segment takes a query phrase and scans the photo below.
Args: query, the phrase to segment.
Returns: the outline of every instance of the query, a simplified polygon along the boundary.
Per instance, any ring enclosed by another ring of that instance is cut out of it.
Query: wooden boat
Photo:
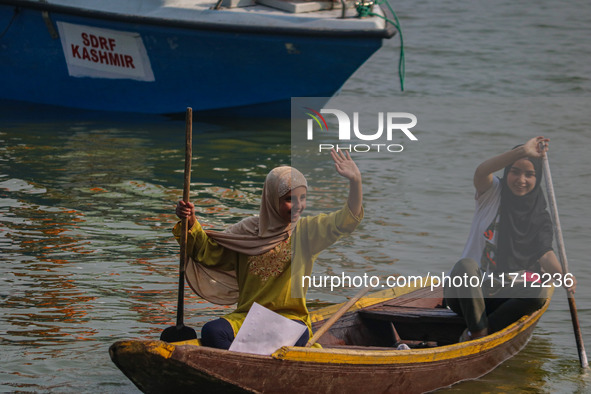
[[[216,10],[216,0],[0,0],[0,99],[81,109],[137,113],[168,114],[182,112],[188,106],[199,112],[227,116],[233,113],[242,116],[289,117],[291,97],[332,97],[366,60],[382,46],[383,39],[392,37],[397,30],[382,17],[393,18],[389,8],[371,4],[373,15],[359,17],[352,1],[301,0],[222,0]]]
[[[540,310],[519,320],[502,330],[480,339],[459,343],[457,341],[465,327],[463,319],[442,305],[441,291],[431,292],[429,288],[419,289],[408,287],[387,290],[362,299],[319,340],[323,348],[282,347],[270,356],[264,356],[233,352],[199,346],[198,340],[174,343],[151,340],[131,340],[117,342],[110,347],[111,359],[137,387],[145,393],[182,392],[227,393],[231,392],[334,393],[420,393],[451,385],[460,381],[477,378],[489,372],[522,349],[529,340],[538,321],[548,307],[550,297]],[[341,305],[323,308],[312,314],[315,329],[319,328]],[[406,343],[411,350],[396,350],[396,345]]]

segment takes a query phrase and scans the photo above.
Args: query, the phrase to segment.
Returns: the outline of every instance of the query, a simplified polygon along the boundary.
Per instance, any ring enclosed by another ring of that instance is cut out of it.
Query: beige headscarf
[[[287,166],[275,167],[267,176],[263,188],[259,215],[245,219],[223,231],[206,231],[207,235],[221,245],[231,250],[249,255],[261,255],[271,250],[291,235],[292,227],[291,223],[286,224],[279,214],[279,199],[292,190],[301,186],[307,187],[307,181],[301,172],[294,168]],[[191,259],[186,270],[187,280],[193,290],[201,297],[213,303],[227,305],[235,303],[238,298],[238,285],[235,271],[223,271],[219,269],[204,266]]]

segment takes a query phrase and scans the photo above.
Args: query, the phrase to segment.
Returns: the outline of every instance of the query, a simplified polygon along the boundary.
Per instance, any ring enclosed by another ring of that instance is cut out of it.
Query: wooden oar
[[[565,274],[569,273],[568,265],[564,243],[559,219],[558,212],[548,158],[547,151],[543,158],[544,169],[546,180],[546,187],[551,209],[558,248],[560,260],[562,265],[563,279]],[[572,323],[580,361],[581,367],[588,368],[588,363],[578,318],[574,295],[568,291],[568,299]]]
[[[194,329],[184,326],[183,322],[184,314],[184,282],[185,270],[187,259],[187,253],[186,249],[188,228],[188,218],[181,219],[180,256],[179,281],[178,290],[177,320],[176,326],[172,326],[165,329],[160,336],[160,340],[168,342],[177,342],[198,338]],[[183,200],[186,204],[189,202],[190,181],[191,173],[192,143],[192,108],[187,108],[186,112],[185,143],[185,162],[184,177]]]
[[[306,347],[310,347],[319,340],[321,336],[325,334],[332,325],[345,313],[361,298],[370,290],[370,287],[366,287],[360,291],[352,298],[346,303],[315,333],[311,339],[307,342]]]

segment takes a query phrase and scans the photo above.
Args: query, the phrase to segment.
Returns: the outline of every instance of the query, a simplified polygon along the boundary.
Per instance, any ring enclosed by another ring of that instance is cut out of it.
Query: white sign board
[[[255,302],[249,311],[239,331],[228,350],[232,351],[257,354],[262,355],[270,355],[283,346],[293,346],[308,328],[304,325],[291,320],[268,309]]]
[[[61,22],[57,22],[61,42],[70,76],[79,77],[88,77],[118,79],[131,79],[143,81],[155,81],[154,76],[147,53],[140,34],[132,32],[126,32]]]

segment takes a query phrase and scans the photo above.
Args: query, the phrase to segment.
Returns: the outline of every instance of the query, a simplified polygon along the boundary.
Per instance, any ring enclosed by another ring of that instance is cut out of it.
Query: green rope
[[[13,15],[11,19],[6,27],[2,33],[0,33],[0,38],[1,40],[8,31],[9,30],[20,11],[21,10],[17,7],[15,7],[13,13]]]
[[[380,18],[393,25],[397,29],[400,39],[400,52],[398,68],[399,66],[399,76],[401,91],[404,91],[405,67],[405,62],[403,38],[402,32],[398,18],[396,14],[387,0],[376,0],[372,2],[367,3],[362,1],[356,3],[356,8],[359,17],[375,16]],[[385,3],[392,14],[394,18],[394,21],[388,18],[377,14],[371,11],[373,4],[378,5],[384,4]]]

